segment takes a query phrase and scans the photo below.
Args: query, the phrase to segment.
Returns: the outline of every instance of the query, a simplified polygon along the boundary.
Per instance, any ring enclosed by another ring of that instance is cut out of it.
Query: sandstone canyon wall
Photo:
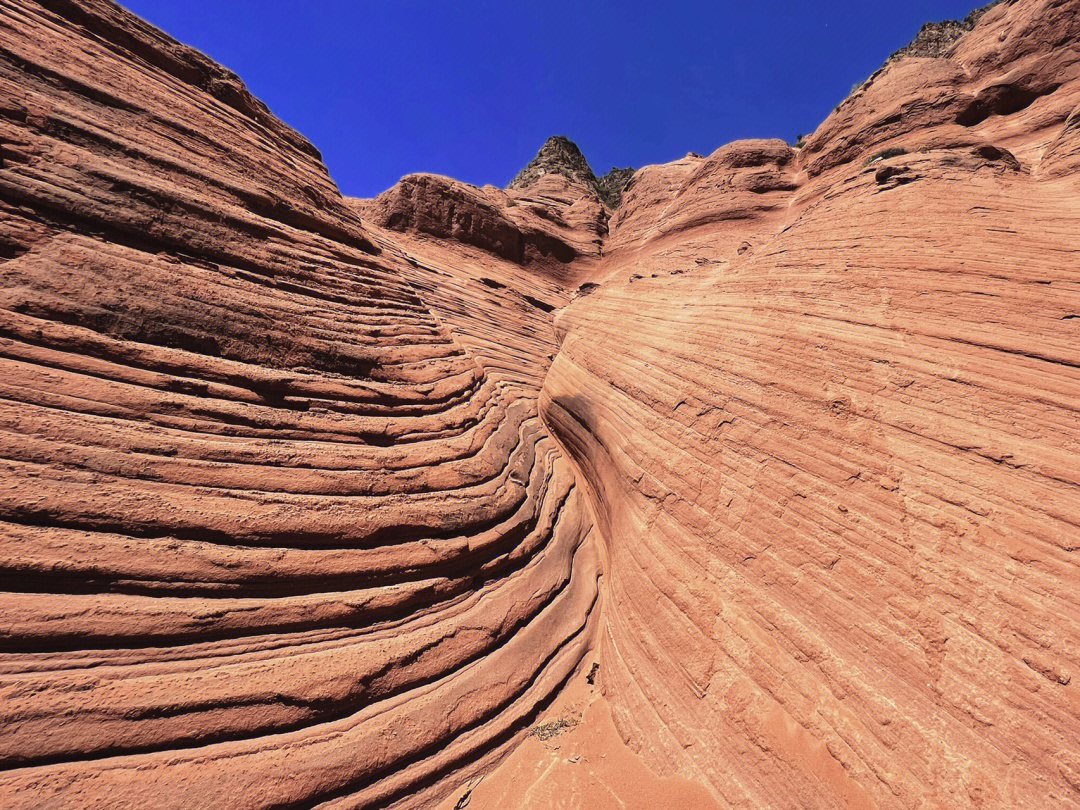
[[[1080,808],[1080,0],[998,2],[939,56],[900,55],[853,92],[798,150],[780,141],[746,141],[635,172],[617,198],[581,173],[544,162],[505,191],[414,174],[373,201],[342,198],[312,145],[280,122],[228,72],[105,0],[0,0],[0,805],[6,808],[267,808],[428,807],[498,769],[552,703],[589,673],[629,750],[654,776],[696,784],[719,808]],[[593,806],[568,782],[557,806]]]

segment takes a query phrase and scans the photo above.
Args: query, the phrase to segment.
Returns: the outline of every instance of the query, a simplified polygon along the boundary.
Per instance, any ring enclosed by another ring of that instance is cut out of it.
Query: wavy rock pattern
[[[592,653],[617,727],[656,774],[704,786],[722,807],[1080,807],[1080,571],[1080,278],[1080,1],[1025,0],[995,4],[945,57],[894,60],[840,106],[798,152],[779,141],[746,141],[635,173],[612,216],[591,189],[553,172],[506,192],[417,174],[371,202],[342,199],[313,146],[275,119],[232,74],[104,0],[0,0],[0,803],[6,808],[204,807],[265,808],[427,807],[476,775],[489,774]]]
[[[837,110],[797,154],[780,142],[743,142],[709,156],[638,171],[610,228],[607,283],[557,316],[561,347],[545,383],[542,411],[589,481],[607,550],[607,605],[601,639],[604,679],[620,726],[656,768],[706,780],[730,807],[1080,807],[1080,608],[1075,598],[1080,546],[1080,274],[1076,116],[1080,103],[1080,3],[1032,2],[994,6],[948,58],[894,62]]]
[[[108,3],[0,2],[0,232],[2,240],[2,439],[0,595],[0,794],[4,808],[424,806],[426,790],[481,765],[526,731],[533,713],[564,681],[590,644],[597,597],[597,559],[570,466],[537,417],[538,378],[489,373],[421,296],[422,270],[376,244],[328,177],[315,149],[274,119],[226,72]],[[531,307],[519,327],[517,367],[534,368],[554,350],[550,311]]]

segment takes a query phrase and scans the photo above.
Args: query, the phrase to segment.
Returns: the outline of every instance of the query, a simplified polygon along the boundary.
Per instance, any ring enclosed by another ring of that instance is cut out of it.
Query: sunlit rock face
[[[259,808],[460,807],[463,786],[515,790],[513,806],[592,806],[644,796],[640,773],[677,784],[676,805],[730,808],[1080,808],[1080,1],[1024,0],[995,4],[933,56],[903,55],[873,75],[797,149],[777,140],[744,141],[634,173],[612,205],[587,165],[551,170],[571,150],[561,143],[507,191],[414,174],[375,200],[343,199],[311,144],[276,119],[232,74],[103,0],[0,0],[0,804],[5,808]],[[587,678],[615,725],[602,744],[635,780],[603,788],[600,762],[508,771],[538,719]]]
[[[315,148],[272,117],[231,75],[108,3],[17,3],[0,6],[0,186],[2,418],[0,672],[0,805],[6,808],[184,807],[427,806],[432,792],[487,765],[514,743],[592,645],[597,619],[597,546],[571,466],[537,415],[538,387],[555,346],[550,313],[567,298],[553,283],[523,286],[487,287],[457,263],[420,267],[393,244],[380,245],[330,180]],[[492,348],[454,334],[459,311],[484,328]]]

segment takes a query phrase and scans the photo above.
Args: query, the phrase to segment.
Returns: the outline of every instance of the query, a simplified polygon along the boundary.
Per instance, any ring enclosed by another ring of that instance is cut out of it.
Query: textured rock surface
[[[520,171],[507,187],[508,191],[525,190],[556,177],[565,178],[578,187],[592,190],[608,209],[616,209],[619,205],[623,189],[634,175],[634,168],[612,168],[607,174],[597,178],[578,146],[564,136],[552,136],[543,145],[535,158]]]
[[[559,174],[580,185],[593,186],[596,182],[596,177],[584,156],[577,145],[564,136],[552,136],[543,145],[535,158],[521,170],[507,187],[513,189],[528,187],[542,177],[551,174]]]
[[[343,200],[310,144],[276,120],[232,75],[101,0],[0,0],[0,802],[5,808],[571,806],[778,808],[1080,808],[1080,270],[1080,0],[1022,0],[994,5],[946,55],[892,60],[794,150],[779,141],[745,141],[636,172],[610,216],[589,179],[548,171],[504,192],[416,174],[373,201]],[[563,738],[536,733],[569,715],[576,724]]]
[[[996,1],[973,10],[961,20],[947,20],[939,22],[929,22],[924,24],[912,42],[892,55],[889,61],[894,61],[908,56],[925,57],[942,57],[947,55],[952,46],[968,32],[972,30],[984,14],[994,5],[1003,0]]]
[[[567,299],[552,282],[528,284],[533,304],[510,289],[451,283],[389,245],[378,249],[308,143],[276,121],[228,75],[106,2],[0,2],[0,271],[2,475],[0,479],[0,805],[6,808],[427,806],[439,791],[489,762],[526,733],[536,711],[564,682],[589,647],[597,615],[597,555],[571,466],[539,420],[536,403],[542,373],[555,349],[550,312]],[[447,309],[485,306],[461,340],[422,294],[427,283]]]
[[[609,208],[614,209],[619,207],[624,189],[636,172],[632,167],[621,168],[613,167],[608,173],[598,178],[596,182],[596,187],[601,198]]]
[[[618,725],[656,769],[710,782],[726,805],[740,807],[1080,807],[1077,583],[1080,360],[1076,312],[1080,290],[1080,216],[1076,169],[1080,4],[1023,2],[994,6],[948,58],[895,61],[823,123],[797,157],[768,142],[727,146],[708,158],[640,170],[613,221],[605,258],[608,282],[557,316],[561,347],[545,382],[541,410],[588,480],[604,542],[607,598],[601,637],[602,672]]]
[[[576,258],[598,257],[602,237],[607,233],[607,215],[601,203],[590,189],[554,173],[539,178],[520,190],[501,191],[492,187],[478,188],[440,176],[420,174],[408,176],[374,200],[351,200],[353,208],[372,223],[393,231],[429,235],[476,247],[517,264],[548,265],[556,275],[568,279],[571,270],[567,265]]]

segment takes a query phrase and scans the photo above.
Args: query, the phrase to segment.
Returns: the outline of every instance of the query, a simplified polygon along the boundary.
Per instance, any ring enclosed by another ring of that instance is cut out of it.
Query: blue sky
[[[706,154],[725,143],[743,137],[793,137],[813,130],[847,92],[914,36],[922,22],[963,17],[974,5],[966,0],[915,0],[887,5],[856,0],[722,2],[703,0],[601,2],[449,0],[124,0],[129,9],[235,71],[278,116],[308,137],[319,149],[344,194],[372,197],[412,171],[436,172],[477,184],[505,185],[551,134],[563,134],[577,142],[598,174],[612,167],[664,162],[694,151]]]

